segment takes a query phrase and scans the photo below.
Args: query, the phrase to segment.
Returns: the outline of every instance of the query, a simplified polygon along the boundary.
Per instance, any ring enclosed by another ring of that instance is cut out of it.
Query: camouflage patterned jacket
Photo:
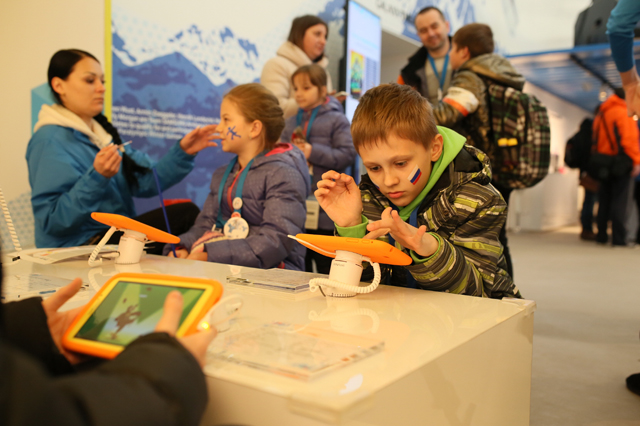
[[[507,217],[507,206],[500,194],[491,184],[491,172],[489,162],[485,154],[473,147],[465,145],[418,207],[418,225],[427,225],[427,232],[432,232],[440,242],[440,249],[429,258],[416,262],[418,255],[402,248],[407,253],[413,255],[414,263],[406,267],[381,265],[383,277],[381,282],[399,286],[407,286],[406,270],[412,274],[420,288],[430,290],[494,298],[511,297],[521,297],[511,278],[505,270],[506,264],[498,237]],[[366,174],[360,185],[364,216],[371,221],[379,220],[384,209],[390,206],[389,201],[374,185]],[[366,272],[372,273],[370,266]]]
[[[493,157],[494,148],[489,143],[489,135],[490,128],[486,92],[486,85],[482,78],[489,78],[505,86],[521,90],[525,82],[524,77],[515,70],[508,60],[497,54],[492,53],[480,55],[465,62],[456,72],[442,101],[433,107],[434,116],[438,125],[447,127],[466,137],[467,143],[476,147]]]

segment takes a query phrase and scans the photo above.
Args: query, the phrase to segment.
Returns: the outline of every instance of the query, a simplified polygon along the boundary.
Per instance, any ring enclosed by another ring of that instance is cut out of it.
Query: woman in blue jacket
[[[215,124],[193,130],[178,143],[155,165],[146,154],[123,145],[117,131],[102,114],[105,89],[101,66],[95,57],[87,52],[73,49],[58,51],[51,59],[48,71],[48,81],[58,104],[43,106],[26,154],[32,191],[32,203],[35,220],[35,237],[37,247],[62,247],[96,243],[105,234],[107,227],[91,219],[90,214],[95,211],[119,214],[139,220],[153,226],[160,227],[163,222],[161,210],[138,217],[131,197],[150,197],[158,194],[152,170],[156,169],[163,191],[179,182],[192,170],[196,153],[203,149],[217,144],[210,140],[214,138]],[[190,227],[199,211],[194,204],[170,206],[168,211],[172,233],[183,232]]]

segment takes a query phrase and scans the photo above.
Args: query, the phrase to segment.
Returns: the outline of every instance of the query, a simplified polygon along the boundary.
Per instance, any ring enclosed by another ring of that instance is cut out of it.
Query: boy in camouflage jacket
[[[369,89],[361,99],[354,116],[351,129],[355,147],[362,159],[367,172],[359,188],[350,176],[332,171],[324,173],[315,194],[322,207],[334,222],[339,235],[349,237],[385,238],[412,257],[413,263],[407,267],[382,265],[384,283],[401,286],[494,298],[521,296],[507,272],[498,236],[506,220],[506,204],[492,184],[489,162],[484,153],[465,144],[465,138],[449,129],[436,127],[429,102],[409,87],[392,84]]]

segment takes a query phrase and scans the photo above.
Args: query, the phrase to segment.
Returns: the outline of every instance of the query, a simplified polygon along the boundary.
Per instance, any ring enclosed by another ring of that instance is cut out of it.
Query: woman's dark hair
[[[53,95],[58,103],[64,106],[59,94],[53,88],[52,81],[55,76],[65,81],[69,76],[78,62],[87,57],[99,62],[95,56],[85,51],[77,49],[66,49],[56,52],[51,58],[48,69],[48,82]],[[139,173],[145,174],[151,170],[139,165],[127,154],[123,152],[123,160],[122,162],[123,172],[128,184],[135,188],[138,184],[136,174]],[[114,144],[121,145],[123,142],[117,130],[101,112],[93,118],[103,127],[105,131],[111,135]]]
[[[288,39],[288,41],[292,43],[301,49],[303,49],[303,40],[306,32],[309,28],[319,24],[324,25],[327,31],[327,38],[329,33],[329,29],[327,23],[319,17],[312,15],[306,15],[298,17],[293,20]],[[311,58],[314,63],[322,59],[324,55],[324,53],[317,58]]]

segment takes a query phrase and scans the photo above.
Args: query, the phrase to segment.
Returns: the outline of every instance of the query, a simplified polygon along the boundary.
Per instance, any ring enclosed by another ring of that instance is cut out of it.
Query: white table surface
[[[202,424],[299,425],[343,424],[348,425],[426,424],[435,425],[529,425],[529,413],[534,302],[495,300],[418,290],[381,286],[375,292],[348,299],[325,298],[319,293],[306,293],[294,299],[276,292],[260,291],[226,283],[226,277],[248,269],[235,266],[145,255],[137,265],[115,265],[111,260],[98,267],[89,268],[85,260],[43,265],[22,261],[12,264],[4,263],[5,275],[35,273],[70,279],[80,277],[95,288],[119,272],[157,273],[217,279],[225,288],[225,296],[239,292],[244,300],[244,308],[230,324],[230,332],[264,323],[280,322],[317,327],[385,341],[384,352],[324,374],[307,382],[211,358],[204,369],[209,379],[210,404]]]

